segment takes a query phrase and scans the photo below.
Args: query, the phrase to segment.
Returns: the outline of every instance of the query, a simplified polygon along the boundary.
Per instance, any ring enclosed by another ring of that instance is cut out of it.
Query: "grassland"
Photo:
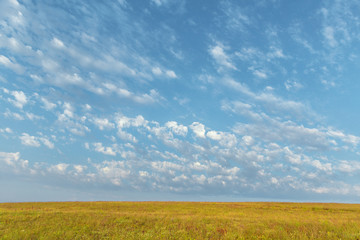
[[[0,239],[360,239],[360,205],[348,204],[288,203],[215,203],[171,202],[52,202],[48,203],[0,203]]]

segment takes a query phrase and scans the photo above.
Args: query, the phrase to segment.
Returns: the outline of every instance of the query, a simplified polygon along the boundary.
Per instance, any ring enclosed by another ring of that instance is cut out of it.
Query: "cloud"
[[[68,174],[67,173],[66,169],[67,170],[69,166],[69,164],[63,163],[58,163],[60,164],[50,166],[47,170],[51,173],[54,173],[62,175]]]
[[[210,54],[219,65],[221,66],[235,70],[236,70],[236,68],[231,61],[229,56],[224,52],[224,49],[222,45],[220,44],[216,44],[218,45],[209,48],[209,52]]]
[[[235,32],[245,32],[247,27],[251,24],[251,20],[241,7],[228,1],[225,1],[221,2],[221,9],[225,15],[225,27]]]
[[[97,170],[97,174],[101,180],[106,180],[110,181],[113,185],[118,186],[119,186],[123,185],[122,181],[126,179],[130,176],[130,170],[126,169],[124,162],[116,161],[105,161],[103,162],[95,165],[95,166]]]
[[[296,117],[301,118],[309,118],[314,119],[318,118],[317,114],[310,108],[303,104],[303,103],[291,100],[287,100],[270,92],[260,92],[256,93],[250,90],[246,85],[236,81],[230,78],[226,78],[224,82],[226,86],[235,90],[241,93],[249,99],[250,101],[261,105],[272,113],[282,113],[291,114]]]
[[[40,137],[32,136],[26,133],[22,133],[22,136],[19,137],[21,141],[22,144],[26,146],[36,147],[40,147],[42,145],[39,143],[42,143],[47,147],[50,149],[53,149],[54,147],[54,145],[48,138],[44,137]]]
[[[84,136],[86,132],[90,132],[91,130],[83,123],[85,123],[87,118],[84,116],[78,116],[75,112],[75,108],[71,103],[67,102],[64,102],[62,108],[63,106],[63,113],[57,113],[57,117],[56,124],[58,124],[72,133],[76,135],[83,136]]]
[[[153,69],[152,67],[152,73],[156,75],[162,75],[163,74],[162,70],[158,67],[154,67]]]
[[[287,80],[284,84],[286,89],[289,91],[292,90],[298,90],[303,88],[304,87],[300,82],[296,81]]]
[[[268,77],[266,73],[263,71],[258,70],[254,70],[253,73],[256,77],[260,78],[265,79]]]
[[[20,153],[18,152],[12,153],[14,152],[0,152],[0,163],[2,162],[9,166],[13,167],[16,169],[14,170],[19,170],[18,168],[22,169],[26,169],[28,167],[29,163],[29,161],[28,160],[24,160],[20,158]]]
[[[15,106],[22,109],[24,105],[26,105],[28,102],[28,100],[24,92],[20,91],[12,91],[10,94],[16,99],[8,99],[9,101],[10,102]]]
[[[197,137],[201,138],[205,138],[205,126],[202,124],[198,122],[193,122],[190,126],[190,127],[193,131]]]
[[[48,139],[44,137],[39,137],[39,139],[44,145],[50,149],[53,149],[54,147],[54,143],[53,143]]]
[[[164,71],[162,70],[158,67],[153,67],[152,69],[152,73],[157,76],[165,76],[169,78],[177,78],[177,77],[176,73],[172,70],[166,70]]]
[[[107,118],[95,118],[92,120],[95,125],[101,130],[108,129],[113,129],[115,126],[115,124],[110,122]]]
[[[30,136],[29,134],[25,133],[23,133],[22,136],[19,137],[21,141],[22,144],[28,146],[36,147],[40,147],[40,143],[35,136]]]
[[[232,147],[236,145],[237,143],[237,139],[235,135],[219,131],[217,131],[211,130],[206,133],[206,136],[211,139],[217,141],[219,141],[220,145],[228,147]]]
[[[171,129],[172,132],[178,135],[182,136],[186,136],[188,131],[188,128],[185,126],[180,124],[179,126],[178,123],[174,121],[168,121],[170,122],[166,122],[165,125],[167,128]]]
[[[22,73],[24,71],[22,66],[17,63],[13,60],[11,60],[7,57],[3,55],[0,55],[0,64],[16,72],[17,73]]]
[[[332,47],[338,46],[337,45],[337,41],[335,40],[334,33],[334,29],[332,27],[328,26],[326,26],[323,31],[323,34],[325,38],[326,39],[328,44]]]
[[[125,116],[117,116],[116,118],[116,122],[118,130],[118,131],[117,135],[122,139],[126,141],[134,142],[135,143],[138,141],[135,136],[125,131],[124,130],[124,129],[132,127],[138,128],[140,127],[147,128],[148,122],[149,121],[145,120],[143,116],[139,115],[138,116],[134,118],[130,118]]]
[[[45,109],[48,111],[49,111],[57,107],[57,106],[56,104],[49,101],[45,98],[43,97],[41,97],[41,100],[43,104]]]
[[[155,5],[160,6],[167,2],[167,0],[151,0],[151,3],[152,1]]]
[[[51,42],[54,47],[57,48],[62,49],[60,48],[65,48],[65,46],[63,42],[57,38],[54,37]]]
[[[95,151],[98,152],[102,153],[106,155],[116,156],[116,152],[112,149],[114,148],[109,147],[105,147],[101,144],[103,143],[98,142],[96,143],[94,143],[93,146],[95,147]]]
[[[10,128],[6,128],[2,129],[0,127],[0,133],[13,133],[13,132]]]
[[[118,87],[111,83],[105,83],[104,86],[107,91],[116,93],[119,97],[129,99],[137,103],[142,104],[151,104],[162,101],[164,99],[159,93],[157,90],[153,89],[150,90],[149,93],[140,94],[136,94],[126,89],[119,87]]]
[[[166,73],[167,76],[171,78],[177,78],[177,76],[174,71],[170,70],[167,70]]]

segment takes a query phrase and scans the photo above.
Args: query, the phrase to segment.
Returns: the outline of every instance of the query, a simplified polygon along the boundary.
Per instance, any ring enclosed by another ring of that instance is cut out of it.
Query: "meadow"
[[[279,203],[257,202],[248,203],[242,202],[236,203],[202,202],[49,202],[45,203],[0,203],[0,239],[360,239],[360,205],[354,204],[308,203]]]

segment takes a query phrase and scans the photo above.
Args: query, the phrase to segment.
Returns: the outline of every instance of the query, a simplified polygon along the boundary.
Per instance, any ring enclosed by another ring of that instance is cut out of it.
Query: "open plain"
[[[0,203],[0,239],[360,239],[360,205],[356,204],[308,203],[239,202],[235,203],[204,202],[46,202],[42,203]]]

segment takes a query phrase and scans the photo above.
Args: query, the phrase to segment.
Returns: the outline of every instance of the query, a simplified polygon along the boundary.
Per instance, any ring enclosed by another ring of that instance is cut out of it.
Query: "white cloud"
[[[330,163],[322,163],[318,160],[313,160],[311,164],[318,169],[326,172],[331,173],[332,169],[332,164]]]
[[[230,58],[224,51],[224,50],[222,46],[218,44],[219,45],[214,46],[209,49],[210,54],[219,65],[235,70],[236,70],[236,68],[231,62]]]
[[[166,73],[167,76],[171,78],[177,78],[177,76],[174,71],[170,70],[167,70]]]
[[[15,106],[19,108],[23,108],[23,106],[27,104],[28,100],[25,94],[23,93],[25,92],[19,91],[12,91],[10,94],[16,99],[12,100],[14,99],[8,99],[9,101],[10,102]]]
[[[146,121],[142,115],[139,115],[134,118],[129,118],[125,116],[121,116],[117,117],[117,122],[118,128],[122,129],[123,128],[127,128],[132,126],[134,127],[138,127],[142,126],[143,127],[147,126],[148,122],[147,119]]]
[[[218,141],[222,139],[221,133],[215,132],[217,131],[208,131],[206,135],[207,137],[213,140],[217,140]]]
[[[52,173],[54,173],[58,174],[63,175],[67,173],[66,170],[68,169],[69,165],[70,164],[62,163],[58,163],[60,164],[50,166],[47,170]]]
[[[4,114],[4,116],[8,118],[12,118],[18,120],[25,120],[24,116],[23,116],[18,113],[12,112],[11,112],[8,108]]]
[[[12,133],[13,131],[9,128],[3,128],[5,129],[0,129],[0,133]]]
[[[3,55],[0,55],[0,64],[1,64],[10,69],[16,72],[17,73],[22,73],[24,70],[22,66],[7,57]]]
[[[236,136],[232,134],[219,131],[215,131],[211,130],[213,131],[208,131],[206,134],[207,137],[213,140],[218,141],[219,141],[220,145],[228,147],[232,147],[236,145],[237,141]]]
[[[254,144],[255,142],[255,141],[252,136],[243,136],[242,139],[245,144],[249,146]]]
[[[225,27],[236,32],[245,32],[247,26],[251,25],[251,21],[249,17],[244,13],[244,9],[243,9],[236,4],[232,3],[228,1],[223,1],[225,2],[221,2],[221,8],[226,17]],[[222,29],[225,26],[221,26]]]
[[[337,46],[337,42],[334,35],[334,29],[332,27],[328,26],[326,26],[323,31],[323,34],[325,38],[326,39],[328,44],[332,47],[333,47]]]
[[[135,136],[134,136],[131,134],[120,129],[119,129],[117,133],[117,134],[119,137],[121,139],[125,141],[129,141],[134,143],[138,142],[138,141]]]
[[[260,78],[265,79],[268,77],[266,73],[263,71],[258,70],[254,70],[253,73],[256,77]]]
[[[95,147],[95,151],[98,152],[102,153],[107,155],[116,156],[116,152],[110,147],[105,147],[101,144],[103,143],[98,142],[96,143],[94,143],[93,146]]]
[[[22,172],[25,170],[29,169],[29,162],[28,160],[24,160],[20,158],[20,153],[18,152],[0,152],[0,164],[3,163],[12,168],[11,170],[17,173]],[[2,166],[2,169],[4,169],[4,166]]]
[[[185,136],[187,135],[188,129],[186,126],[180,124],[180,126],[177,122],[173,121],[168,121],[170,122],[165,123],[165,126],[170,129],[172,130],[172,132],[178,135]]]
[[[73,168],[75,169],[77,173],[83,173],[87,168],[87,166],[81,165],[74,165]]]
[[[26,133],[22,133],[22,136],[19,137],[21,141],[22,144],[28,146],[36,147],[40,147],[40,143],[35,136],[30,136],[30,135]]]
[[[44,145],[50,149],[53,149],[54,147],[54,143],[53,143],[48,139],[44,137],[40,137],[39,139]]]
[[[167,0],[151,0],[151,3],[152,1],[155,5],[160,6],[167,2]]]
[[[6,66],[8,66],[12,63],[11,62],[6,56],[0,55],[0,63]]]
[[[56,104],[49,101],[45,98],[43,97],[41,97],[41,101],[43,102],[44,106],[44,108],[48,111],[49,111],[55,108],[56,107],[58,106]]]
[[[165,76],[169,78],[177,78],[177,77],[176,73],[172,70],[166,70],[164,71],[162,70],[158,67],[153,67],[152,69],[152,73],[157,76]]]
[[[158,91],[154,89],[152,89],[147,93],[140,94],[136,94],[124,88],[118,87],[115,85],[111,83],[105,83],[103,84],[106,90],[112,92],[116,93],[119,97],[124,98],[126,98],[138,103],[143,104],[152,104],[160,101],[164,99],[161,97]]]
[[[40,147],[42,145],[39,143],[42,143],[47,147],[50,149],[53,149],[54,147],[54,145],[48,138],[44,137],[40,137],[32,136],[26,133],[22,133],[22,136],[19,137],[21,141],[22,144],[28,146],[36,147]]]
[[[54,47],[61,49],[61,48],[65,48],[65,46],[63,42],[57,38],[54,37],[51,42]]]
[[[124,162],[116,161],[105,161],[100,164],[96,164],[95,166],[98,172],[97,173],[101,179],[102,180],[109,180],[113,185],[120,186],[122,185],[122,180],[127,179],[131,173],[130,170],[126,169]]]
[[[193,122],[190,126],[190,127],[193,131],[197,137],[201,138],[205,138],[205,126],[202,124],[198,122]]]
[[[69,102],[65,102],[63,105],[64,111],[63,113],[64,117],[71,118],[75,117],[74,116],[74,108]]]
[[[341,160],[339,164],[335,167],[333,167],[337,169],[336,170],[346,173],[351,173],[356,172],[360,170],[360,163],[357,161],[353,161]]]
[[[303,85],[297,81],[293,81],[287,80],[284,84],[286,89],[288,90],[288,91],[293,89],[296,90],[303,88]]]
[[[115,124],[111,122],[106,118],[95,118],[94,117],[93,122],[100,130],[109,129],[113,129],[115,126]]]
[[[286,100],[281,97],[274,94],[270,92],[261,92],[257,93],[253,92],[245,85],[232,79],[227,78],[224,82],[226,86],[240,92],[249,98],[253,102],[262,104],[266,108],[272,112],[285,113],[295,115],[296,117],[305,118],[310,117],[313,119],[314,117],[317,118],[317,116],[312,109],[300,102],[290,100]]]
[[[162,75],[163,72],[162,71],[159,67],[154,67],[153,69],[152,67],[152,73],[155,75],[159,75],[157,76]]]
[[[271,59],[276,58],[286,58],[286,57],[283,53],[282,49],[280,49],[276,47],[271,46],[273,47],[269,48],[272,50],[266,55]]]

